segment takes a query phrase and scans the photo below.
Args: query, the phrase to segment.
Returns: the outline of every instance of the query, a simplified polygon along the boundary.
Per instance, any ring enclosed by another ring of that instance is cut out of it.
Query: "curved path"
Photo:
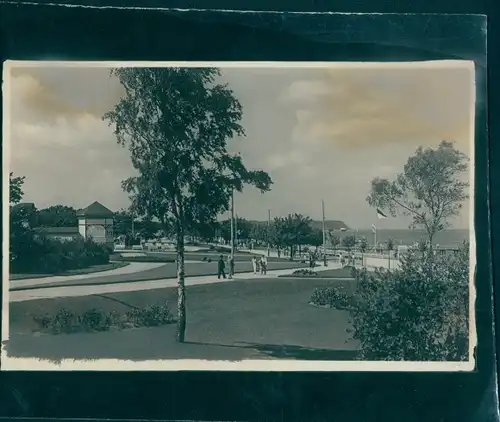
[[[120,275],[137,273],[157,268],[166,264],[164,263],[143,263],[133,262],[123,267],[98,272],[83,274],[56,276],[51,276],[40,278],[36,278],[16,280],[10,280],[10,286],[16,288],[43,286],[44,285],[63,282],[70,282],[101,277],[120,276]]]
[[[9,302],[16,302],[60,297],[67,297],[84,296],[111,293],[150,290],[172,287],[177,286],[177,279],[172,278],[150,280],[133,282],[91,285],[46,287],[45,288],[14,291],[9,292]],[[290,275],[299,268],[287,268],[289,269],[270,270],[267,275],[254,275],[253,272],[236,274],[232,279],[219,279],[213,275],[206,275],[187,277],[185,281],[186,286],[206,284],[238,282],[238,280],[265,279],[275,279],[279,276]],[[329,264],[329,267],[316,267],[315,271],[322,271],[341,267],[336,264]]]

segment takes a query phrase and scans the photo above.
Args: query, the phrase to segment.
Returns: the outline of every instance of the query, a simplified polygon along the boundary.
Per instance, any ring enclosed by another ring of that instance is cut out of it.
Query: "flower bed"
[[[80,314],[75,313],[62,307],[55,315],[46,314],[34,316],[33,319],[38,327],[38,332],[53,334],[66,334],[80,332],[96,332],[141,327],[152,327],[174,323],[175,319],[166,303],[150,305],[143,308],[134,308],[129,311],[124,313],[120,313],[116,311],[107,312],[97,309],[91,309]]]
[[[326,287],[316,288],[313,292],[310,299],[310,303],[314,305],[332,308],[339,310],[345,310],[350,309],[353,304],[353,300],[352,296],[348,295],[342,287],[338,287]]]
[[[318,273],[312,270],[308,269],[300,269],[295,271],[291,274],[294,276],[307,277],[318,277]]]

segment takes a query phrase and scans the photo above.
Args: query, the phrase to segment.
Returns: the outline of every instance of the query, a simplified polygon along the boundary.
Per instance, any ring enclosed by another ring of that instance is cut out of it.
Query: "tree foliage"
[[[128,147],[131,154],[132,163],[139,175],[124,181],[122,187],[130,195],[133,210],[137,215],[158,219],[166,226],[172,226],[177,239],[178,267],[178,326],[177,339],[183,342],[185,329],[184,248],[184,235],[206,224],[213,224],[218,214],[228,210],[233,190],[241,192],[245,184],[253,185],[262,192],[269,190],[272,182],[268,174],[261,170],[250,170],[246,168],[240,155],[229,152],[227,143],[229,139],[244,136],[244,130],[240,123],[243,108],[228,86],[218,83],[220,71],[214,68],[114,68],[111,73],[120,80],[125,89],[125,95],[112,110],[103,116],[113,127],[118,143]]]
[[[356,239],[354,235],[347,235],[349,236],[345,236],[342,240],[342,246],[344,246],[347,250],[351,250],[356,244]]]
[[[392,238],[388,238],[386,242],[386,246],[388,251],[393,251],[395,248],[395,243],[393,239]]]
[[[22,199],[24,193],[22,188],[26,177],[22,176],[14,177],[12,171],[9,176],[9,201],[10,205],[14,205],[19,203]]]
[[[411,217],[411,227],[419,227],[425,229],[431,242],[435,234],[450,226],[450,218],[458,215],[464,201],[468,198],[467,189],[469,185],[462,177],[468,168],[468,157],[454,148],[454,143],[447,141],[442,141],[436,149],[419,147],[414,155],[409,158],[402,173],[399,173],[393,181],[378,177],[372,180],[370,193],[366,200],[371,206],[384,210],[394,216],[399,213]]]
[[[414,252],[402,259],[401,268],[396,270],[369,272],[365,269],[355,271],[357,286],[354,305],[350,310],[354,330],[353,337],[361,342],[362,359],[371,360],[402,360],[423,361],[434,360],[441,361],[468,359],[469,249],[468,244],[464,244],[456,254],[418,257]]]
[[[368,243],[366,237],[362,237],[359,242],[359,248],[361,253],[365,253],[368,247]]]
[[[312,220],[307,216],[295,213],[294,214],[290,214],[286,217],[276,217],[274,221],[274,227],[273,234],[275,241],[286,247],[290,248],[290,258],[292,259],[297,246],[308,244],[311,239],[311,235],[313,232],[311,225]]]
[[[341,241],[340,236],[336,235],[333,231],[329,231],[327,234],[329,243],[330,243],[333,248],[334,248],[338,247],[341,243]]]
[[[78,225],[78,221],[76,211],[73,207],[61,205],[55,205],[47,208],[42,209],[38,211],[38,224],[42,227],[74,227]]]

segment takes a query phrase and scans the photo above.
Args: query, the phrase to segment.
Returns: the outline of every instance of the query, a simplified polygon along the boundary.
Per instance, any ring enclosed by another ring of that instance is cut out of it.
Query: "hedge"
[[[18,273],[55,274],[68,271],[86,268],[97,265],[101,265],[109,263],[110,250],[104,245],[98,244],[89,239],[85,240],[80,238],[68,241],[62,241],[48,238],[44,236],[35,236],[33,233],[27,232],[20,237],[12,236],[10,247],[10,272]]]

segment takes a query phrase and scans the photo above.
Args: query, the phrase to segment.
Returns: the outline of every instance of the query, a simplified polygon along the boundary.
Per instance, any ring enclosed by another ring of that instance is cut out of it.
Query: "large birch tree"
[[[186,327],[186,299],[184,253],[184,238],[191,231],[195,231],[205,224],[214,224],[218,214],[228,210],[231,196],[233,190],[241,192],[245,184],[253,185],[262,192],[269,191],[272,182],[268,174],[261,170],[248,170],[239,154],[229,153],[227,146],[228,140],[244,137],[245,133],[240,123],[242,116],[242,106],[228,86],[219,82],[220,70],[215,68],[120,68],[111,70],[111,75],[118,78],[125,90],[125,94],[112,110],[102,116],[114,129],[118,143],[129,148],[132,163],[138,174],[123,181],[122,187],[130,196],[136,215],[159,219],[166,227],[172,227],[176,238],[178,285],[177,321],[177,341],[184,342]]]

